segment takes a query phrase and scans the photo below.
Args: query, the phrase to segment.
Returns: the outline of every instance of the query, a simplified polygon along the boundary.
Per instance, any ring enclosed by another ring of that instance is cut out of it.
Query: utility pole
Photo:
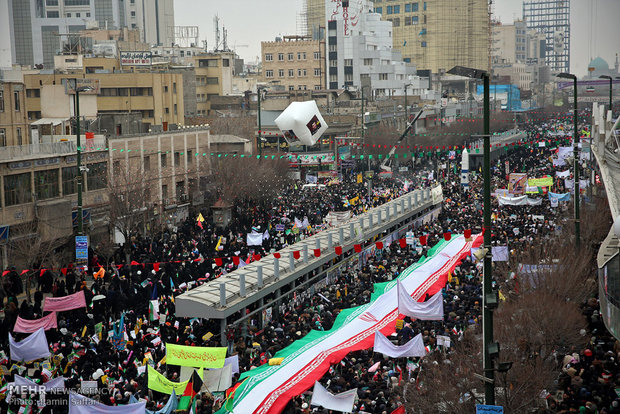
[[[259,152],[259,160],[262,160],[262,134],[261,127],[262,129],[261,120],[261,95],[262,91],[260,87],[258,87],[257,90],[257,96],[258,114],[257,112],[258,117],[257,121],[258,129],[258,137],[257,144]]]

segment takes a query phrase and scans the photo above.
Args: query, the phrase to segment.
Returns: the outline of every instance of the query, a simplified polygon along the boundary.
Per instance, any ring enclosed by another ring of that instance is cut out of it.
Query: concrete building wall
[[[26,144],[30,143],[29,139],[25,89],[22,83],[0,82],[0,146],[10,146]],[[16,110],[16,98],[18,106],[19,110]]]
[[[283,41],[261,42],[262,68],[261,81],[281,85],[287,90],[317,90],[325,88],[324,75],[324,63],[322,46],[319,41],[309,40],[297,40],[293,41]]]
[[[441,0],[413,1],[407,0],[384,1],[374,0],[375,11],[381,14],[383,19],[393,21],[393,47],[401,52],[404,60],[415,64],[420,69],[431,70],[434,74],[442,70],[446,71],[457,65],[488,69],[489,28],[488,5],[487,0]]]

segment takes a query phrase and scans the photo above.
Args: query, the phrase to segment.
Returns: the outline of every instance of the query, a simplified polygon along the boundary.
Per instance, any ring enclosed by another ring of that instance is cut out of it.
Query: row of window
[[[140,87],[136,88],[101,88],[99,96],[153,96],[153,89],[150,87]]]
[[[77,193],[77,184],[78,170],[77,166],[71,166],[56,169],[22,173],[4,176],[3,183],[5,206],[10,206],[28,203],[32,202],[33,190],[32,186],[33,184],[32,179],[34,179],[34,195],[37,200],[42,200],[59,197],[61,187],[63,195],[73,194]],[[88,171],[86,174],[86,190],[91,191],[105,188],[107,185],[107,162],[88,164]]]
[[[59,11],[47,11],[46,14],[47,18],[59,18]],[[74,13],[66,13],[64,17],[71,18],[73,17],[78,18],[82,17],[80,12],[76,12]],[[88,18],[92,16],[90,12],[86,12],[84,16]],[[134,13],[136,12],[131,12]]]
[[[307,56],[306,52],[297,52],[297,60],[306,60]],[[273,61],[274,57],[273,53],[266,53],[265,56],[265,61]],[[283,53],[278,53],[277,58],[278,61],[284,61],[285,59],[284,58],[285,54]],[[294,59],[294,53],[291,52],[287,54],[288,61],[293,61]],[[314,52],[314,59],[321,59],[321,55],[320,52]]]
[[[0,147],[4,147],[7,146],[7,138],[6,129],[4,128],[0,128]],[[17,140],[16,144],[18,145],[22,145],[24,144],[23,139],[22,128],[18,127],[17,129],[16,127],[16,136]]]
[[[297,69],[297,77],[307,77],[307,69]],[[265,76],[269,78],[274,77],[274,70],[265,70]],[[314,76],[321,76],[321,68],[314,68]],[[285,77],[285,69],[278,69],[278,77]],[[295,77],[295,69],[288,69],[288,77]]]
[[[20,95],[19,91],[14,91],[13,94],[13,108],[15,112],[20,112],[21,110]],[[5,112],[4,91],[0,90],[0,112]],[[10,107],[10,102],[9,105]]]
[[[404,13],[419,12],[419,2],[415,2],[411,3],[406,3],[404,6]],[[386,7],[386,14],[397,14],[401,13],[401,5],[391,5]],[[383,12],[383,7],[375,7],[375,12],[382,14]],[[425,11],[427,10],[427,6],[426,2],[423,2],[423,10]],[[381,1],[375,1],[375,3],[379,3]]]

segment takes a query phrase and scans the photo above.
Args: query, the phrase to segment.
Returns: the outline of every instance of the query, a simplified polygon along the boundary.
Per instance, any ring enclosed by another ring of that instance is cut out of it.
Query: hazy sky
[[[228,45],[231,49],[236,48],[237,53],[247,61],[255,61],[260,52],[260,41],[272,41],[276,36],[292,34],[297,34],[298,16],[302,9],[303,0],[175,0],[175,21],[177,25],[199,26],[201,40],[207,40],[209,49],[213,48],[215,41],[213,17],[217,14],[220,18],[220,27],[225,26],[228,32]],[[601,56],[613,67],[616,53],[620,53],[620,0],[571,0],[571,71],[581,76],[585,74],[588,62],[596,56]],[[510,23],[516,18],[521,18],[523,0],[495,0],[495,15],[504,23]]]

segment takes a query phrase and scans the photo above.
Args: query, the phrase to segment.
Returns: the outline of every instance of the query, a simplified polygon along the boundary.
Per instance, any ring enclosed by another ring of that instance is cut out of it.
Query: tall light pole
[[[574,192],[575,196],[574,203],[574,216],[575,226],[576,248],[580,248],[580,213],[579,209],[580,205],[579,171],[579,153],[578,146],[579,142],[578,121],[578,92],[577,88],[578,84],[576,75],[569,73],[561,73],[557,75],[559,78],[572,79],[574,84],[574,132],[573,137],[574,141],[573,145],[574,153],[574,159],[573,163],[574,173]]]
[[[262,138],[261,111],[261,99],[262,91],[265,89],[261,87],[257,87],[257,105],[258,111],[257,115],[258,115],[257,121],[258,129],[258,140],[257,144],[259,152],[259,159],[262,159]]]
[[[484,111],[483,134],[484,143],[483,154],[483,175],[484,181],[483,198],[484,202],[483,221],[484,245],[483,291],[483,363],[485,394],[485,404],[495,405],[495,387],[493,357],[492,353],[496,356],[499,352],[499,344],[493,342],[493,309],[498,305],[492,289],[491,217],[490,180],[490,86],[489,73],[478,69],[456,66],[447,72],[451,74],[476,79],[482,79],[484,87]]]
[[[613,79],[611,76],[607,75],[602,75],[598,77],[601,79],[608,79],[609,81],[609,110],[613,112]],[[619,79],[620,79],[620,78],[616,78]]]
[[[77,177],[77,203],[78,235],[83,235],[83,212],[82,189],[83,185],[82,180],[81,151],[80,125],[79,104],[79,92],[87,92],[93,90],[93,88],[88,86],[77,87],[77,79],[73,78],[75,95],[74,106],[74,110],[76,118],[76,135],[77,157],[78,176]]]

